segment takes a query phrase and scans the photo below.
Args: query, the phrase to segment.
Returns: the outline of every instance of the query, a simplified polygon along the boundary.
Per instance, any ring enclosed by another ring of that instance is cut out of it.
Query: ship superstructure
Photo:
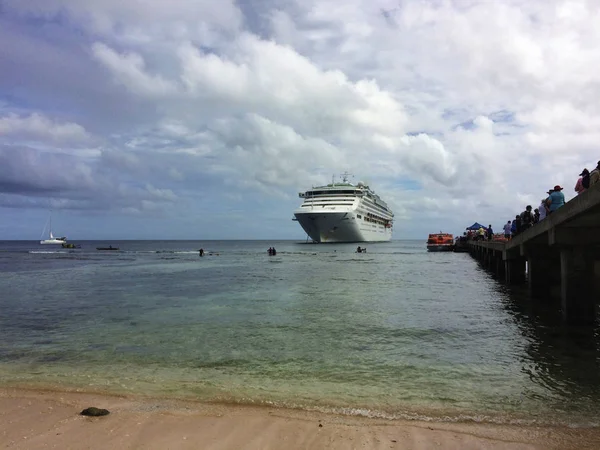
[[[344,173],[341,182],[335,182],[322,186],[318,186],[304,192],[299,193],[299,197],[304,199],[303,203],[294,213],[295,218],[314,242],[367,242],[390,241],[392,234],[393,220],[394,214],[383,200],[363,182],[359,182],[355,185],[348,181],[348,174]]]

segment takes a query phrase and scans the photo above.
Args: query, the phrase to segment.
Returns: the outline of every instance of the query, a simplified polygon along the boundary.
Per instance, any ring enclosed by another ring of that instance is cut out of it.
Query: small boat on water
[[[77,244],[69,243],[62,243],[62,248],[69,249],[77,249],[81,248],[81,246]]]
[[[40,243],[45,245],[50,244],[62,244],[66,243],[66,237],[54,237],[51,231],[49,234],[49,238],[44,240],[41,240]]]
[[[452,234],[440,232],[441,233],[429,234],[427,242],[427,247],[428,251],[434,252],[447,251],[454,251],[454,239]]]
[[[46,224],[43,231],[42,232],[42,240],[40,240],[40,244],[45,244],[45,245],[49,244],[54,245],[61,244],[65,245],[67,241],[67,237],[56,237],[53,235],[52,228],[52,211],[50,211],[49,222],[49,232],[48,239],[43,239],[43,236],[46,230],[47,225],[48,227],[48,221]]]
[[[107,247],[97,247],[96,249],[100,251],[118,251],[119,249],[118,247],[114,247],[111,246]]]

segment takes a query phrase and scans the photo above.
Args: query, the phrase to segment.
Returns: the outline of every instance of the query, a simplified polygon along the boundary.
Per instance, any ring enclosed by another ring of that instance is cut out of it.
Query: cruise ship
[[[378,242],[391,240],[394,215],[385,202],[363,182],[359,182],[355,185],[348,181],[348,174],[344,173],[341,182],[336,182],[323,186],[314,187],[310,190],[299,193],[299,197],[304,199],[303,203],[294,213],[294,220],[297,220],[309,237],[315,242],[323,243],[358,242]]]

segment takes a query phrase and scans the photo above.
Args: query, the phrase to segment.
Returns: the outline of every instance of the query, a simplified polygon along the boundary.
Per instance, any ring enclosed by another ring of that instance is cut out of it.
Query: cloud
[[[0,194],[0,206],[15,206],[14,195],[20,199],[15,204],[23,204],[22,197],[29,197],[28,206],[36,205],[42,207],[47,207],[49,199],[56,206],[73,209],[104,210],[114,209],[124,211],[131,209],[153,209],[177,201],[177,196],[169,189],[159,189],[148,183],[144,186],[137,185],[122,174],[106,174],[103,167],[95,162],[85,162],[75,155],[51,153],[28,147],[5,145],[0,147]]]
[[[402,236],[422,235],[421,218],[427,218],[435,229],[461,226],[465,220],[503,223],[554,184],[573,185],[581,168],[597,161],[600,86],[594,76],[600,69],[599,27],[600,5],[587,1],[432,1],[351,0],[342,4],[334,0],[220,2],[217,9],[212,1],[34,0],[7,4],[0,22],[0,51],[8,63],[0,76],[0,90],[12,93],[0,102],[0,158],[0,191],[3,204],[32,206],[14,198],[65,199],[64,207],[110,210],[141,215],[172,211],[181,223],[193,224],[205,208],[216,216],[254,204],[254,215],[282,218],[263,231],[290,238],[303,233],[288,219],[297,202],[296,192],[346,170],[371,183],[394,209]],[[243,230],[228,229],[229,237],[246,237]]]
[[[153,76],[145,73],[145,65],[141,56],[134,53],[120,55],[102,43],[95,43],[92,47],[92,52],[95,58],[107,67],[114,75],[116,80],[120,82],[133,93],[144,96],[161,97],[171,94],[175,92],[175,87],[170,83],[159,76]]]
[[[243,17],[233,0],[221,0],[217,9],[212,0],[173,0],[167,3],[161,0],[144,0],[132,3],[119,0],[30,0],[26,2],[10,2],[6,6],[7,10],[23,16],[51,20],[61,17],[68,18],[69,22],[95,33],[101,33],[123,39],[131,43],[140,42],[153,43],[157,37],[162,38],[166,37],[199,36],[204,36],[208,28],[215,28],[236,30],[240,25]]]
[[[54,195],[77,195],[81,192],[92,187],[94,183],[89,166],[70,156],[43,152],[27,147],[17,147],[6,145],[0,147],[0,190],[5,193],[13,193],[23,195],[31,195],[38,196],[43,194]]]
[[[45,142],[50,141],[56,144],[68,143],[71,144],[84,144],[91,142],[91,137],[82,126],[75,123],[64,122],[62,123],[51,120],[42,114],[34,113],[27,116],[21,117],[14,113],[10,113],[4,117],[0,116],[0,139],[5,140],[9,139],[16,140],[32,140]]]

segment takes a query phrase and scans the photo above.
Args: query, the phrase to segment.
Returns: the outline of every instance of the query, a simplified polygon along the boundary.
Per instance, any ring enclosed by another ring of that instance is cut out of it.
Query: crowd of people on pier
[[[467,229],[469,230],[463,234],[465,235],[467,240],[492,240],[494,235],[493,229],[491,223],[486,229],[481,225],[478,229],[472,230],[474,229]]]
[[[534,208],[530,205],[526,206],[524,211],[516,215],[513,220],[508,220],[503,226],[503,234],[498,235],[494,235],[491,224],[485,230],[482,226],[479,230],[473,231],[469,230],[467,234],[467,239],[482,240],[509,240],[543,220],[563,206],[566,202],[563,192],[563,187],[557,185],[550,189],[546,192],[546,196],[542,198],[538,207]],[[591,172],[586,168],[580,173],[574,189],[578,196],[587,191],[590,187],[596,184],[600,184],[600,160]]]

